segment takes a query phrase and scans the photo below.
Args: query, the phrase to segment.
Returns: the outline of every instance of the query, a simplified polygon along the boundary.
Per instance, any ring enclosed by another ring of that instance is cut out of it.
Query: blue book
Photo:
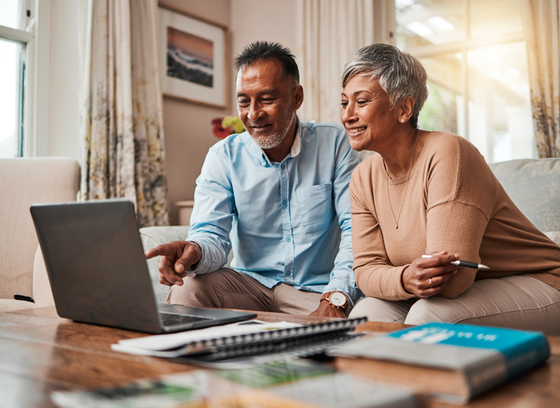
[[[343,370],[357,371],[379,380],[394,382],[414,388],[418,393],[455,403],[464,403],[474,397],[545,363],[551,354],[547,339],[542,333],[492,327],[442,323],[430,323],[379,336],[367,335],[361,338],[328,349],[328,353],[337,357],[337,367]]]

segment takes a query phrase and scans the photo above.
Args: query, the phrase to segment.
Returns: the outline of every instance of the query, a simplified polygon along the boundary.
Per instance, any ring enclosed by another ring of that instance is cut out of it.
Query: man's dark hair
[[[274,59],[279,60],[283,67],[285,76],[294,79],[298,85],[299,83],[299,71],[294,56],[289,49],[278,43],[274,43],[263,41],[257,41],[246,46],[241,53],[235,60],[235,67],[237,72],[244,68],[257,62]]]

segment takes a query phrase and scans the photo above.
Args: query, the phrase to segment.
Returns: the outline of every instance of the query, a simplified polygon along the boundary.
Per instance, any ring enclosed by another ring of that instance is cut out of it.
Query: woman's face
[[[356,75],[348,81],[341,94],[341,120],[348,134],[351,147],[359,152],[363,150],[382,151],[391,147],[391,135],[398,123],[398,109],[392,109],[389,97],[380,85],[378,79],[373,79],[368,75]]]

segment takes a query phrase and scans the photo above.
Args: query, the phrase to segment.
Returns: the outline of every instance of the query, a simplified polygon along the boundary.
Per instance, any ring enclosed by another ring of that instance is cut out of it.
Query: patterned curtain
[[[524,33],[527,42],[529,69],[529,77],[534,126],[540,158],[560,157],[560,21],[560,0],[523,0]]]
[[[135,204],[139,226],[168,225],[167,199],[162,106],[157,59],[157,0],[95,0],[90,3],[85,55],[85,70],[82,91],[83,106],[81,135],[84,142],[84,151],[81,192],[83,200],[115,198],[127,198]]]
[[[340,123],[340,106],[341,78],[344,66],[359,48],[374,43],[374,30],[373,23],[374,13],[373,6],[374,0],[298,0],[297,7],[297,38],[298,48],[296,54],[301,76],[301,82],[304,88],[305,94],[304,102],[298,114],[302,120],[314,120],[318,121]]]

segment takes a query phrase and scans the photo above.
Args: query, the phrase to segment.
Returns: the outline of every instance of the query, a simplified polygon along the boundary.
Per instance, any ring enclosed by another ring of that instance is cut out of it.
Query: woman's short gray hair
[[[413,114],[410,120],[412,127],[417,127],[419,113],[428,95],[426,83],[427,79],[427,74],[421,63],[414,57],[389,44],[378,43],[361,48],[345,66],[342,78],[342,87],[344,88],[349,80],[358,74],[365,74],[377,79],[380,85],[385,91],[394,107],[408,96],[412,96],[415,102]]]

